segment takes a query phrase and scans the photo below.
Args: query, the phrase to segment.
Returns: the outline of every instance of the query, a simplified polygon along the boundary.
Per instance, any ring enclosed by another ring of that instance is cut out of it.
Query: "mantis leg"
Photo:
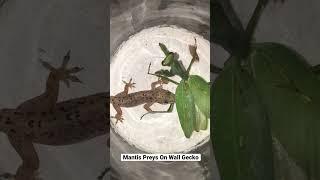
[[[174,103],[172,103],[172,105],[171,103],[168,109],[169,110],[163,111],[153,111],[150,109],[152,111],[149,111],[141,116],[140,121],[145,115],[149,114],[164,113],[171,113],[173,111]]]
[[[191,69],[191,67],[195,61],[196,62],[199,61],[199,57],[196,50],[197,50],[197,42],[195,37],[195,44],[193,45],[189,45],[189,50],[192,57],[192,59],[187,69],[187,74],[189,74]]]
[[[165,76],[157,74],[151,73],[150,72],[151,62],[149,65],[147,74],[150,75],[151,75],[161,78],[163,80],[174,83],[174,84],[178,85],[179,83]]]

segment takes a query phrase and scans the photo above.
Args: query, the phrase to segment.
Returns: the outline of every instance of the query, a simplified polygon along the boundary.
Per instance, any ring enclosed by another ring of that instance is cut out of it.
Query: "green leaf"
[[[245,178],[245,173],[249,167],[246,167],[248,163],[246,162],[248,158],[246,154],[242,153],[241,149],[242,145],[241,140],[246,135],[242,132],[246,132],[245,119],[241,121],[240,112],[240,99],[239,101],[240,93],[239,86],[235,79],[235,75],[232,71],[231,65],[225,67],[216,80],[211,92],[212,96],[212,117],[210,118],[211,122],[211,131],[210,135],[213,142],[213,148],[215,152],[215,156],[219,170],[220,176],[222,180],[240,180]],[[229,62],[233,60],[234,59],[230,59]]]
[[[195,105],[196,109],[196,121],[193,122],[195,122],[194,127],[194,128],[198,133],[201,130],[206,130],[208,125],[208,116],[204,116],[206,115],[201,111],[200,110],[197,105]]]
[[[193,131],[196,118],[196,110],[194,102],[194,99],[190,89],[189,85],[186,81],[182,80],[176,89],[176,94],[175,92],[176,98],[176,106],[180,122],[180,124],[183,130],[186,137],[190,138]]]
[[[274,180],[273,165],[273,157],[272,140],[270,124],[269,118],[259,94],[256,86],[253,82],[253,77],[248,74],[244,69],[238,67],[236,77],[238,77],[240,88],[241,112],[247,120],[247,125],[249,129],[247,133],[247,141],[243,139],[243,143],[248,145],[249,159],[250,168],[249,171],[249,179],[270,180]]]
[[[216,80],[212,92],[213,99],[211,100],[213,110],[211,127],[211,138],[212,138],[217,162],[222,180],[273,180],[273,163],[272,144],[270,131],[266,114],[263,109],[262,104],[259,99],[255,85],[251,83],[252,80],[248,73],[244,72],[238,63],[239,59],[233,57],[228,60],[225,67]]]
[[[253,73],[254,77],[262,98],[267,108],[270,117],[272,130],[273,134],[278,140],[298,166],[304,169],[306,174],[309,179],[320,179],[320,133],[319,129],[320,125],[320,82],[312,71],[311,67],[303,57],[293,50],[280,44],[270,43],[253,44],[251,56],[248,60]]]
[[[161,49],[165,55],[166,56],[170,55],[168,54],[170,53],[165,45],[161,43],[159,43],[159,45]]]
[[[188,81],[190,88],[195,100],[195,103],[204,114],[205,117],[209,118],[210,114],[210,87],[208,83],[201,77],[197,75],[190,75]]]

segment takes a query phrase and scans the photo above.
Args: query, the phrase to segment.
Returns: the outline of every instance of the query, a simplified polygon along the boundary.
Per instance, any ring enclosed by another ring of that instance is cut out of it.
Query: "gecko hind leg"
[[[40,61],[43,67],[44,67],[51,72],[51,74],[57,78],[57,79],[62,81],[67,85],[65,86],[70,87],[70,83],[69,81],[81,83],[83,82],[76,76],[71,74],[73,74],[77,73],[83,70],[85,68],[79,67],[75,67],[67,68],[68,64],[70,60],[70,51],[71,53],[70,49],[65,56],[64,55],[63,61],[60,67],[59,68],[55,68],[47,62],[40,59]]]
[[[117,125],[118,121],[123,122],[124,118],[123,120],[122,113],[122,111],[120,106],[116,103],[112,103],[114,107],[114,108],[116,111],[117,112],[115,116],[111,116],[111,118],[115,118],[116,119],[116,123]]]

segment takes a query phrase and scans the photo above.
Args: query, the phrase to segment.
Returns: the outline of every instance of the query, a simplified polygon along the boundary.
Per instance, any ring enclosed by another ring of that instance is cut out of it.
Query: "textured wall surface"
[[[62,58],[69,49],[71,50],[71,56],[70,65],[75,66],[81,66],[86,69],[77,75],[85,84],[72,84],[69,89],[63,84],[61,85],[60,100],[68,99],[106,91],[107,87],[106,78],[106,61],[107,57],[106,50],[108,48],[106,38],[107,29],[106,25],[107,9],[107,1],[93,0],[49,0],[45,1],[37,0],[28,1],[18,0],[8,0],[0,10],[0,81],[1,85],[0,92],[0,108],[13,108],[27,99],[34,97],[42,93],[45,87],[45,83],[48,73],[40,64],[38,60],[38,48],[42,48],[46,50],[51,58],[47,60],[55,66],[61,65]],[[106,145],[106,137],[99,137],[93,140],[73,145],[57,147],[50,146],[36,145],[36,149],[39,154],[40,160],[40,176],[47,180],[94,180],[104,168],[107,162]],[[21,161],[18,156],[9,143],[6,136],[0,132],[0,173],[7,172],[14,173]]]
[[[172,25],[176,25],[197,33],[203,36],[207,39],[209,39],[209,27],[210,22],[209,5],[209,0],[139,0],[111,0],[111,12],[110,31],[111,35],[110,39],[111,51],[113,53],[122,41],[126,39],[134,33],[144,28],[163,24]]]

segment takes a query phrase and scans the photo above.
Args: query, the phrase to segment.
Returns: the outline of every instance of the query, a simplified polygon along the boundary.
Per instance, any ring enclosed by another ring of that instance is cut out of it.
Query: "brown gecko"
[[[68,145],[84,141],[105,134],[109,133],[109,121],[106,115],[106,109],[110,106],[107,102],[107,92],[69,100],[57,103],[59,91],[59,82],[63,80],[69,87],[69,80],[76,82],[81,82],[76,76],[70,75],[82,71],[82,68],[76,67],[68,69],[66,68],[70,58],[70,50],[65,56],[61,67],[57,69],[45,62],[41,62],[50,72],[46,85],[46,89],[44,93],[21,104],[15,109],[4,109],[0,110],[0,131],[4,132],[8,137],[9,141],[21,158],[23,162],[19,167],[15,176],[8,173],[3,174],[3,177],[13,177],[17,180],[36,180],[36,172],[39,167],[39,159],[34,147],[33,143],[49,145]]]
[[[113,118],[117,119],[116,120],[116,123],[123,120],[121,107],[132,107],[137,106],[142,104],[146,104],[143,107],[149,112],[155,112],[150,108],[154,103],[165,104],[171,104],[175,102],[175,95],[171,92],[162,88],[162,84],[167,83],[169,83],[163,80],[159,80],[151,84],[151,90],[148,90],[136,92],[128,94],[129,90],[129,88],[134,88],[134,83],[132,83],[132,78],[128,83],[124,82],[125,84],[124,91],[119,93],[115,96],[111,96],[110,101],[117,113],[116,114]],[[161,85],[157,87],[156,87],[159,83]]]

